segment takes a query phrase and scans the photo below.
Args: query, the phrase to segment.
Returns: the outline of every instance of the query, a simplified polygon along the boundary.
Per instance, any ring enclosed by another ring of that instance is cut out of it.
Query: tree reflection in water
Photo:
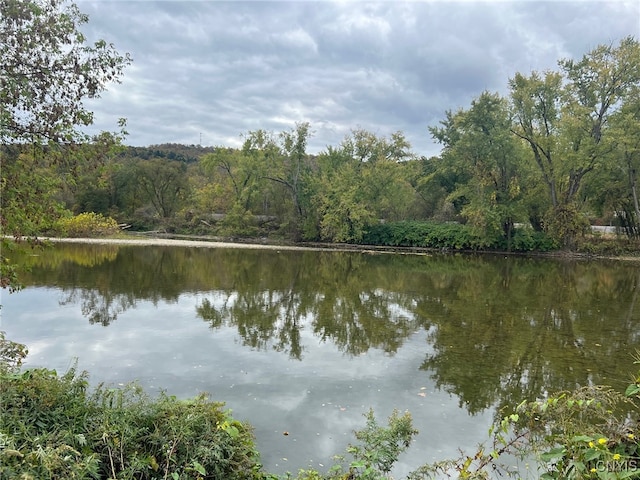
[[[306,339],[312,337],[331,344],[348,356],[359,356],[374,348],[393,356],[411,335],[423,329],[428,332],[422,369],[429,372],[438,387],[455,395],[472,414],[496,406],[514,405],[524,398],[544,397],[545,393],[593,383],[622,384],[629,379],[616,377],[616,372],[640,346],[640,324],[636,308],[640,276],[636,266],[622,263],[550,260],[488,256],[371,255],[349,252],[284,251],[163,247],[107,246],[60,244],[46,251],[46,255],[22,259],[32,270],[23,274],[26,285],[60,286],[65,293],[62,304],[78,303],[89,322],[106,326],[140,301],[175,303],[186,293],[197,293],[199,300],[194,317],[206,321],[214,332],[222,328],[235,328],[243,344],[254,349],[273,349],[303,362]]]

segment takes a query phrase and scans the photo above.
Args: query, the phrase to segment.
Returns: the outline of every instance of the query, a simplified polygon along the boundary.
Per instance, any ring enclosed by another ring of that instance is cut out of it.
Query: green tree
[[[410,150],[410,145],[401,132],[393,133],[390,138],[379,137],[372,133],[362,130],[354,130],[337,148],[329,147],[319,155],[316,161],[317,172],[309,182],[309,197],[314,210],[311,216],[315,223],[307,222],[306,236],[310,236],[313,232],[321,239],[340,242],[359,242],[363,237],[366,228],[382,219],[400,220],[405,218],[415,199],[415,192],[409,181],[407,170],[401,164],[414,157]]]
[[[438,221],[452,221],[460,219],[460,211],[466,202],[466,198],[451,195],[455,189],[457,184],[468,181],[468,172],[455,168],[453,164],[443,163],[440,157],[434,156],[430,157],[423,157],[417,160],[406,162],[405,167],[408,171],[409,181],[417,195],[419,212],[418,219],[432,219]]]
[[[608,157],[611,147],[608,123],[611,116],[622,108],[630,94],[640,81],[640,45],[632,36],[622,40],[618,46],[598,46],[578,61],[567,59],[558,62],[562,72],[547,72],[542,75],[534,72],[528,77],[518,73],[510,80],[511,98],[515,119],[512,131],[527,144],[547,189],[551,209],[547,217],[547,228],[567,245],[571,245],[577,233],[584,227],[577,204],[578,194],[586,177],[596,171]]]
[[[0,231],[9,233],[17,237],[32,236],[48,231],[56,219],[61,216],[65,206],[57,197],[61,184],[61,178],[54,174],[54,168],[55,158],[58,153],[49,148],[45,148],[35,145],[29,147],[15,145],[11,147],[4,147],[0,153],[0,160],[2,160],[2,172],[0,186],[0,194],[2,201],[2,206]]]
[[[124,129],[124,120],[120,120],[121,133],[103,132],[92,137],[89,141],[68,146],[64,150],[60,160],[56,166],[56,172],[62,180],[62,188],[60,193],[66,207],[77,213],[92,212],[108,215],[117,204],[116,193],[112,180],[113,175],[118,169],[118,157],[125,149],[122,143],[127,133]]]
[[[629,237],[640,237],[640,194],[638,185],[640,172],[640,88],[638,88],[625,104],[615,114],[611,116],[609,124],[612,149],[608,156],[608,160],[599,173],[587,186],[595,209],[602,216],[614,217]]]
[[[285,224],[295,239],[299,238],[302,219],[305,215],[308,202],[304,196],[305,192],[304,186],[310,172],[310,158],[306,151],[308,140],[312,133],[309,122],[297,123],[295,128],[288,131],[284,131],[279,134],[279,146],[280,154],[271,156],[271,162],[265,175],[267,179],[282,185],[290,197],[291,208],[285,212]]]
[[[449,196],[449,200],[464,199],[465,204],[461,212],[473,225],[480,228],[489,239],[501,234],[509,242],[516,221],[521,221],[524,216],[524,210],[522,205],[523,187],[521,164],[521,154],[517,140],[510,133],[511,123],[508,102],[497,94],[485,92],[473,101],[470,108],[453,113],[447,111],[447,119],[441,123],[442,127],[431,127],[430,131],[435,139],[445,146],[441,160],[443,169],[456,171],[460,180]]]
[[[362,164],[354,161],[344,150],[329,147],[326,152],[322,152],[318,157],[319,173],[314,179],[312,202],[315,209],[317,225],[316,233],[320,239],[338,242],[358,242],[363,236],[365,227],[374,222],[375,217],[367,204],[362,183]],[[313,231],[307,226],[307,234]]]
[[[0,142],[3,146],[0,156],[3,208],[0,217],[0,232],[20,235],[37,233],[52,220],[44,207],[49,199],[41,193],[51,191],[51,177],[41,170],[49,165],[36,164],[39,174],[24,176],[34,162],[42,161],[41,148],[48,142],[63,144],[84,138],[77,129],[92,123],[93,115],[83,104],[84,99],[98,97],[110,82],[118,81],[124,69],[131,61],[128,54],[122,55],[102,39],[90,46],[79,28],[88,21],[88,17],[80,12],[77,6],[64,0],[0,0]],[[3,253],[9,250],[4,247],[0,267],[1,283],[3,287],[15,284],[17,280],[10,260]],[[32,154],[23,155],[10,153],[7,145],[32,143]],[[50,202],[48,207],[56,209],[59,202]]]
[[[180,209],[184,202],[187,195],[188,183],[185,175],[186,171],[186,165],[180,162],[160,159],[153,159],[145,161],[139,163],[137,169],[137,178],[140,188],[159,216],[163,219],[171,218]]]
[[[120,55],[112,45],[101,39],[90,45],[80,30],[81,26],[88,22],[88,16],[80,12],[77,6],[64,0],[0,0],[0,7],[0,126],[0,142],[5,143],[15,141],[61,141],[68,142],[78,137],[77,127],[91,125],[94,115],[82,105],[85,98],[97,98],[108,84],[119,79],[124,69],[131,61],[128,54]]]
[[[263,157],[263,150],[253,147],[252,140],[248,139],[241,150],[221,147],[217,148],[215,152],[204,155],[201,159],[202,168],[212,177],[217,178],[229,185],[229,189],[223,189],[230,191],[232,198],[229,209],[225,213],[225,217],[223,221],[223,226],[226,233],[241,234],[251,233],[252,207],[255,206],[254,201],[261,189],[264,182],[264,170],[265,164]]]
[[[383,137],[362,129],[351,130],[351,134],[345,137],[340,146],[350,157],[359,162],[375,162],[381,160],[389,160],[398,162],[412,158],[411,146],[402,132],[398,131],[391,134],[389,138]]]

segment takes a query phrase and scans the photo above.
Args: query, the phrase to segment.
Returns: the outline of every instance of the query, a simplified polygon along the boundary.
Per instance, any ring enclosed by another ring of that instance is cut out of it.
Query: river
[[[151,245],[66,243],[31,252],[18,260],[31,268],[21,273],[25,289],[2,298],[2,328],[12,340],[29,345],[28,367],[45,366],[63,372],[76,361],[80,369],[89,371],[91,382],[118,385],[135,380],[152,393],[162,390],[182,398],[209,391],[212,400],[224,401],[235,417],[252,423],[265,468],[273,473],[295,472],[300,468],[326,469],[354,438],[351,432],[364,426],[363,414],[371,408],[383,422],[394,410],[410,411],[420,435],[392,472],[398,479],[423,463],[456,456],[459,448],[470,451],[484,439],[494,418],[520,402],[589,383],[606,384],[623,389],[634,370],[633,357],[640,346],[640,324],[636,304],[640,283],[640,269],[634,264],[611,261],[565,260],[499,256],[393,254],[205,245]]]

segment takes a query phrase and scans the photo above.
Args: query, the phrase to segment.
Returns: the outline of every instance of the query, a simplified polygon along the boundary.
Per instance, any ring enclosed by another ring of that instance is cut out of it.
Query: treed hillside
[[[203,154],[215,152],[215,148],[211,147],[205,147],[198,145],[186,145],[172,143],[153,145],[146,147],[140,147],[128,146],[118,155],[122,158],[138,158],[144,160],[148,160],[154,158],[160,158],[188,163],[194,163],[198,161]]]

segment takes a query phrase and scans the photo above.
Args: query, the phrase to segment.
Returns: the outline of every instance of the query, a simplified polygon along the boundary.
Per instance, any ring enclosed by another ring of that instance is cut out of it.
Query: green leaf
[[[200,474],[202,475],[206,475],[206,471],[204,467],[198,462],[197,461],[193,461],[193,465],[195,470]]]
[[[596,459],[600,458],[602,452],[596,449],[588,449],[585,454],[584,456],[584,460],[588,462]]]
[[[632,478],[637,478],[638,474],[638,472],[637,468],[630,467],[630,469],[625,471],[620,472],[618,473],[618,477],[619,479]]]
[[[638,384],[630,384],[625,391],[625,396],[630,396],[638,394],[640,391],[640,385]]]
[[[563,457],[567,450],[563,447],[559,447],[551,450],[547,452],[545,452],[540,455],[540,459],[543,461],[547,462],[555,459]]]

